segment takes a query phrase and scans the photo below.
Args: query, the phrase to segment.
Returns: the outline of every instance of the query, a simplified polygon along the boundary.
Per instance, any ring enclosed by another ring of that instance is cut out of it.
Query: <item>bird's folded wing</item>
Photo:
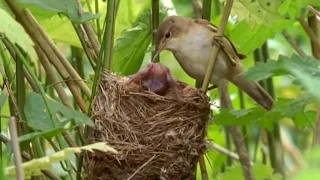
[[[242,59],[246,58],[246,56],[242,54],[239,54],[234,46],[230,40],[225,36],[223,36],[221,44],[220,44],[222,49],[225,51],[230,60],[231,65],[235,66],[238,59]],[[215,33],[219,32],[218,31],[218,28],[214,25],[208,21],[204,19],[196,19],[195,22],[204,26],[208,28],[214,32]]]

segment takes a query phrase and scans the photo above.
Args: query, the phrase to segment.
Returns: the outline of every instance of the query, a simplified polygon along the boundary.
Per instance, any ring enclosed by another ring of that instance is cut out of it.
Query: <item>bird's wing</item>
[[[245,55],[238,53],[232,42],[227,38],[229,37],[223,36],[222,41],[221,47],[222,47],[230,59],[232,64],[235,65],[236,63],[236,59],[245,59],[246,57]],[[218,29],[215,25],[204,19],[196,19],[195,22],[204,26],[208,28],[214,32],[215,33],[219,32],[218,31]]]

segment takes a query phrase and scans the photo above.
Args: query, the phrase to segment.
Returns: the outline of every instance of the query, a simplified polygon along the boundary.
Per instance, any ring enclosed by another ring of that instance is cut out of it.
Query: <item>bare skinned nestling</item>
[[[174,81],[172,77],[169,69],[161,64],[152,62],[153,63],[148,64],[144,69],[129,77],[129,80],[125,83],[130,85],[133,81],[135,84],[140,84],[142,88],[146,89],[159,95],[164,95],[170,87],[171,88],[173,89],[177,99],[181,101],[181,98],[178,92],[178,86],[176,82]]]

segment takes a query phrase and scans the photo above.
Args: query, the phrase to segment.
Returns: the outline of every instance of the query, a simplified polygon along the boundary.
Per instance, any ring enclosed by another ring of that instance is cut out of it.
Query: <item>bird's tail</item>
[[[238,74],[240,75],[235,76],[231,79],[228,80],[230,81],[247,94],[254,100],[263,107],[267,110],[271,110],[273,106],[273,100],[271,96],[265,91],[263,87],[262,87],[255,81],[249,80],[245,78],[242,74]]]

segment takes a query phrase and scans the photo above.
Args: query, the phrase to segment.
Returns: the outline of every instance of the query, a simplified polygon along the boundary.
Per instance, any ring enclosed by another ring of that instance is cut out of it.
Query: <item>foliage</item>
[[[37,55],[33,47],[34,45],[33,41],[31,39],[22,26],[13,19],[7,12],[0,8],[0,22],[1,20],[0,27],[0,38],[2,33],[4,34],[7,39],[11,42],[15,43],[21,47],[30,57],[33,60],[37,60]]]
[[[46,131],[54,129],[54,127],[50,119],[48,112],[46,111],[44,101],[40,95],[33,92],[32,92],[28,94],[24,111],[26,115],[28,126],[34,129],[42,131]],[[68,122],[73,121],[75,126],[83,124],[90,126],[94,125],[90,118],[78,111],[73,110],[65,106],[60,103],[50,100],[49,103],[50,108],[52,111],[52,113],[58,116],[60,120],[60,127],[62,127],[68,123]]]
[[[208,126],[207,138],[224,147],[230,147],[230,152],[234,150],[225,133],[224,127],[234,125],[241,126],[248,131],[244,136],[248,139],[250,155],[258,153],[258,157],[262,156],[259,150],[262,143],[254,140],[257,131],[261,128],[272,130],[274,122],[281,122],[281,128],[285,128],[292,133],[292,146],[297,146],[301,151],[311,144],[310,131],[316,128],[317,112],[316,106],[320,99],[320,79],[320,62],[310,56],[303,58],[295,54],[291,55],[292,49],[281,35],[283,29],[290,33],[301,48],[309,54],[309,39],[297,21],[298,18],[305,14],[307,5],[320,6],[320,0],[234,0],[232,11],[233,21],[229,22],[225,33],[232,41],[240,53],[246,54],[248,58],[243,61],[244,66],[252,66],[254,50],[261,47],[268,40],[270,59],[265,63],[257,63],[243,74],[251,80],[262,81],[272,77],[276,92],[275,107],[270,111],[266,111],[260,107],[254,106],[251,101],[240,99],[236,87],[230,87],[234,105],[239,102],[243,102],[247,108],[238,110],[221,109],[213,116],[214,122]],[[41,26],[59,46],[61,52],[73,63],[76,70],[80,72],[82,66],[85,75],[84,79],[88,79],[87,75],[95,70],[87,65],[86,58],[78,62],[68,46],[73,46],[83,49],[73,25],[85,22],[90,22],[97,34],[97,19],[103,27],[107,10],[105,1],[98,1],[99,14],[94,14],[96,1],[92,0],[20,0],[20,7],[28,8],[38,21]],[[113,71],[120,75],[129,75],[139,70],[143,64],[150,61],[150,52],[155,49],[151,44],[152,39],[151,22],[151,1],[126,0],[120,2],[116,21],[115,40],[113,51]],[[76,139],[79,145],[82,137],[74,133],[76,127],[83,125],[90,126],[94,125],[90,118],[85,114],[79,112],[76,100],[74,104],[76,109],[70,109],[59,102],[57,95],[48,91],[49,107],[58,121],[58,127],[54,127],[41,96],[33,92],[27,94],[24,106],[24,112],[30,132],[22,133],[19,137],[21,148],[27,151],[26,146],[34,145],[39,140],[46,143],[40,147],[47,151],[47,141],[53,144],[56,137],[62,133],[71,133],[72,139]],[[15,21],[15,17],[4,1],[0,1],[0,32],[10,41],[18,45],[33,60],[37,59],[32,40],[20,24]],[[40,173],[40,168],[53,168],[52,163],[67,160],[69,154],[77,153],[85,149],[91,151],[95,149],[116,152],[107,145],[101,143],[77,148],[66,148],[52,155],[30,161],[23,164],[24,170],[28,178],[32,175]],[[239,179],[243,178],[240,164],[236,163],[229,167],[225,165],[227,156],[213,149],[209,149],[206,154],[206,162],[209,179]],[[294,179],[313,179],[317,176],[318,150],[312,152],[306,151],[304,157],[308,162],[310,168],[302,169]],[[185,74],[169,52],[162,52],[161,57],[161,62],[170,68],[171,72],[179,79],[191,84],[193,80]],[[273,173],[272,166],[260,164],[260,158],[253,166],[253,172],[255,179],[281,179],[280,175]],[[180,15],[192,17],[192,6],[191,1],[185,0],[181,1],[173,0],[171,13],[176,11]],[[0,105],[1,115],[10,115],[7,98],[12,95],[3,90],[0,95]],[[172,1],[160,1],[160,22],[167,16],[168,6]],[[1,135],[7,136],[6,118],[1,118]],[[48,76],[39,71],[38,77],[43,83],[50,84]],[[5,168],[7,176],[15,177],[15,172],[14,166]],[[216,6],[220,2],[212,1],[212,14],[223,11]],[[2,155],[11,156],[11,145],[2,148]],[[210,20],[219,25],[221,15],[217,15]],[[79,16],[79,7],[77,2],[81,2],[84,8],[84,13]],[[0,169],[11,163],[12,159],[4,157],[10,161],[0,165]],[[197,177],[201,179],[201,173],[199,167]],[[71,100],[78,98],[68,94]],[[9,67],[15,67],[13,60]],[[84,98],[86,104],[90,104],[88,100]],[[73,175],[64,179],[73,179]],[[293,164],[286,162],[286,167]],[[13,89],[14,93],[21,90]],[[34,67],[41,67],[39,63]],[[63,81],[63,88],[67,87]],[[226,170],[221,173],[222,167]],[[0,48],[0,53],[5,52]],[[10,75],[15,78],[15,73]]]
[[[98,151],[117,153],[117,151],[111,147],[102,142],[101,143],[97,143],[84,146],[75,148],[66,148],[62,150],[51,155],[36,159],[31,160],[22,164],[22,166],[24,173],[26,179],[31,179],[31,176],[37,175],[41,175],[41,169],[49,169],[52,167],[52,163],[61,161],[65,160],[69,158],[68,156],[73,153],[79,153],[82,151],[87,151],[94,152],[94,150],[100,150]],[[15,166],[10,166],[5,169],[5,171],[6,175],[10,177],[15,177],[16,175]]]
[[[86,21],[99,18],[99,14],[93,14],[86,12],[80,14],[79,6],[77,5],[77,1],[71,0],[57,0],[53,1],[49,0],[20,0],[21,3],[35,5],[49,11],[54,11],[52,12],[60,13],[68,17],[72,22],[77,23],[82,23]]]
[[[239,50],[241,52],[245,54],[251,54],[254,50],[262,45],[267,39],[273,38],[275,34],[281,32],[285,29],[292,26],[296,19],[301,15],[302,10],[304,10],[307,5],[320,5],[319,1],[315,0],[285,0],[281,1],[275,0],[257,0],[253,1],[249,0],[235,0],[232,9],[232,15],[237,17],[237,22],[232,30],[230,34],[230,38]]]
[[[150,21],[151,15],[150,11],[146,11],[142,13],[137,22],[132,29],[129,29],[123,32],[117,39],[116,44],[114,50],[114,55],[113,70],[118,73],[124,75],[129,75],[134,73],[138,71],[141,66],[147,50],[151,42],[152,35]],[[160,15],[160,20],[162,20],[165,15],[163,11]]]

